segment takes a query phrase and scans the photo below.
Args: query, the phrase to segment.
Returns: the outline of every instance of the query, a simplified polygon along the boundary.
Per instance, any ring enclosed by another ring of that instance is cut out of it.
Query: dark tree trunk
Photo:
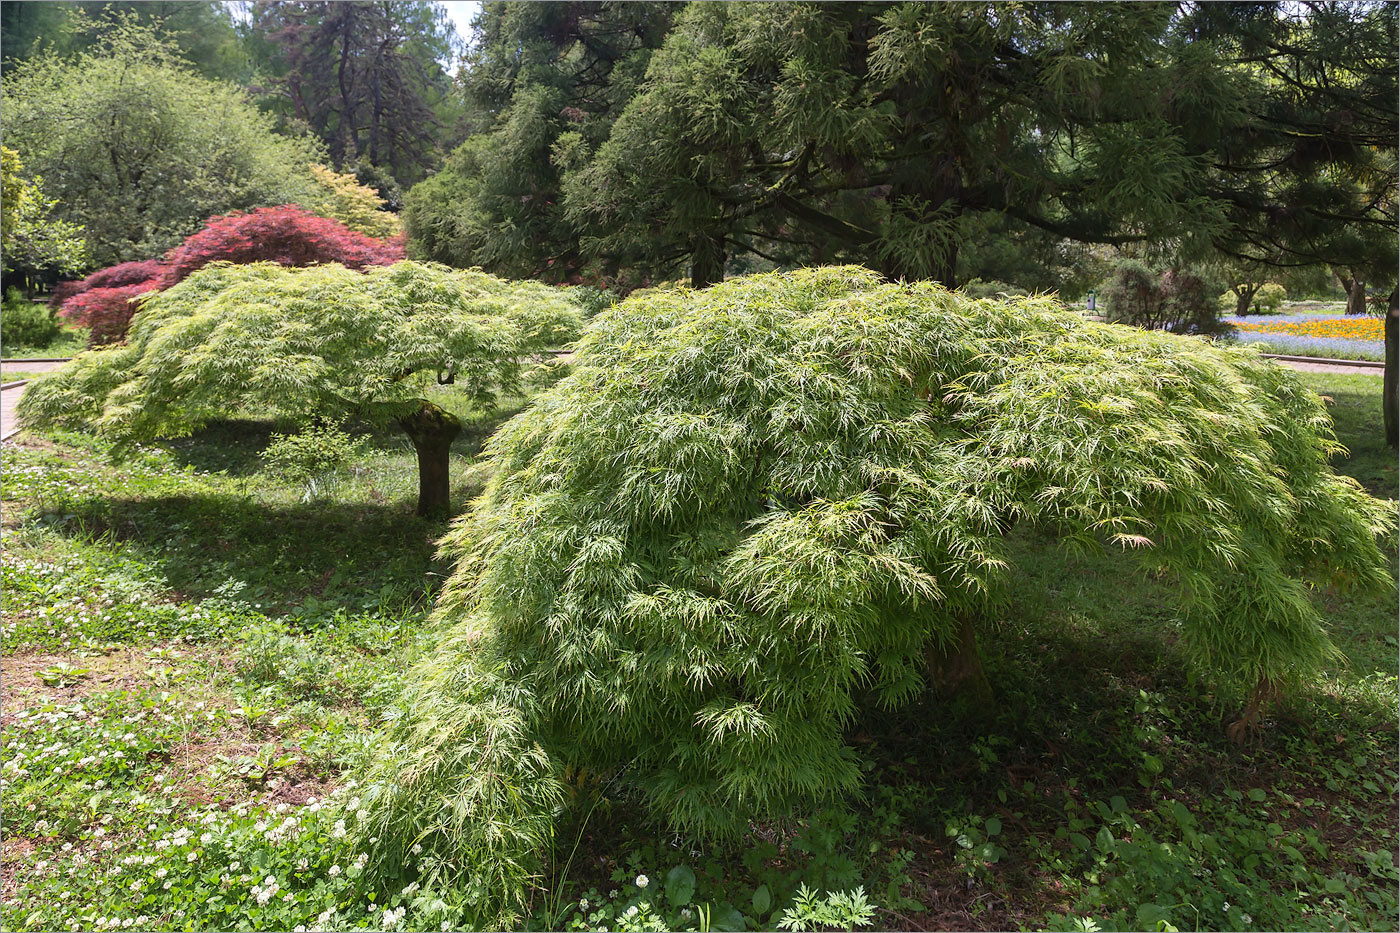
[[[432,519],[441,519],[450,516],[449,454],[451,445],[461,430],[460,420],[432,403],[424,402],[422,408],[412,414],[399,419],[399,424],[410,438],[417,452],[419,471],[419,497],[416,511],[419,516]]]
[[[964,614],[959,620],[958,627],[948,642],[941,644],[935,641],[928,646],[925,653],[929,689],[938,699],[967,704],[970,708],[984,710],[989,707],[993,699],[993,692],[980,660],[972,617]]]
[[[1347,315],[1360,315],[1366,313],[1366,306],[1365,283],[1361,279],[1352,280],[1348,288],[1348,296],[1346,310]]]
[[[701,234],[696,238],[692,260],[692,287],[699,289],[707,287],[723,280],[726,253],[722,236]]]
[[[1396,287],[1390,295],[1385,319],[1384,336],[1383,414],[1387,445],[1391,447],[1400,446],[1400,385],[1396,385],[1400,374],[1397,370],[1400,354],[1400,287]]]
[[[1253,285],[1248,285],[1236,290],[1235,292],[1237,300],[1236,307],[1236,316],[1243,316],[1248,313],[1253,297],[1257,293],[1259,286]]]

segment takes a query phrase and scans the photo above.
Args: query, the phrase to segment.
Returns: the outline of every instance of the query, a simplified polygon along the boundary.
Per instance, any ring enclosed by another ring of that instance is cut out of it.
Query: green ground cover
[[[479,891],[414,885],[383,891],[351,844],[361,812],[354,775],[373,752],[408,665],[435,643],[427,609],[446,569],[433,556],[441,526],[413,518],[417,462],[402,435],[355,430],[347,458],[312,473],[270,473],[261,454],[281,427],[263,421],[221,422],[190,438],[149,446],[119,467],[107,463],[105,443],[78,434],[26,435],[3,450],[3,725],[0,746],[6,810],[0,916],[4,929],[452,929]],[[1279,702],[1243,746],[1224,737],[1243,700],[1192,678],[1174,644],[1164,584],[1127,575],[1115,555],[1068,556],[1035,532],[1016,538],[1025,577],[984,650],[998,705],[978,719],[933,706],[865,717],[852,730],[868,771],[865,800],[853,811],[756,826],[744,845],[727,850],[655,830],[598,775],[570,775],[572,820],[561,823],[529,922],[536,929],[717,929],[873,925],[880,928],[1034,929],[1394,929],[1396,914],[1397,687],[1396,592],[1358,599],[1317,591],[1345,658],[1324,681]],[[1379,496],[1397,496],[1396,462],[1379,438],[1379,377],[1304,374],[1331,406],[1350,456],[1335,464]],[[454,505],[460,510],[485,480],[480,443],[523,399],[486,411],[446,389],[441,399],[470,424],[453,449]]]
[[[7,339],[3,341],[3,346],[0,351],[5,361],[39,358],[69,358],[87,348],[88,328],[76,327],[60,320],[60,334],[53,341],[43,346],[31,346]],[[47,313],[47,304],[42,302],[33,302],[38,306]]]

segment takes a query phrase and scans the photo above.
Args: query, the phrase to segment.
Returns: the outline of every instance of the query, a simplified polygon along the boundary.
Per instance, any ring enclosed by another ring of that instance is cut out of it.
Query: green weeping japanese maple
[[[467,827],[502,814],[500,787],[516,783],[541,799],[557,799],[557,775],[578,769],[620,777],[675,829],[721,835],[742,832],[751,818],[787,815],[853,791],[861,771],[842,734],[863,695],[897,706],[930,685],[977,688],[974,633],[1015,578],[1004,536],[1014,522],[1050,528],[1074,545],[1125,548],[1143,569],[1179,583],[1180,612],[1169,633],[1202,668],[1250,690],[1308,678],[1335,653],[1307,591],[1312,583],[1388,586],[1380,540],[1393,533],[1394,511],[1327,467],[1337,445],[1322,401],[1291,374],[1248,350],[1084,320],[1050,299],[974,300],[930,283],[888,283],[863,268],[843,267],[744,277],[708,289],[641,294],[601,314],[584,330],[573,371],[489,442],[497,470],[483,495],[442,541],[455,568],[436,609],[453,637],[418,673],[420,687],[468,683],[516,711],[502,738],[438,703],[407,705],[372,776],[377,859],[400,864],[409,843],[431,846],[444,866]],[[523,765],[490,769],[491,800],[461,748],[495,749],[508,738]],[[512,865],[529,840],[513,837]],[[538,768],[542,748],[556,775]]]
[[[406,261],[358,273],[336,263],[292,269],[274,263],[210,264],[173,287],[143,298],[125,345],[87,352],[25,393],[17,413],[27,426],[93,428],[121,444],[188,433],[213,419],[247,409],[297,418],[356,415],[378,423],[396,422],[410,436],[419,457],[419,515],[444,518],[448,510],[448,452],[461,427],[459,420],[432,400],[435,383],[453,381],[483,396],[515,383],[527,358],[574,338],[582,316],[564,291],[536,283],[505,281],[484,273]]]

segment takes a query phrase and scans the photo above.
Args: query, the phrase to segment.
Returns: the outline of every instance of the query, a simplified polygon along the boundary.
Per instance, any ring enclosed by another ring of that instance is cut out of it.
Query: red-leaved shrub
[[[376,239],[351,230],[337,221],[315,215],[293,204],[213,217],[205,227],[165,254],[164,259],[124,263],[95,272],[80,281],[59,284],[51,301],[63,318],[91,328],[91,346],[122,341],[135,308],[130,301],[140,294],[173,286],[196,270],[217,260],[242,264],[267,260],[291,267],[336,262],[353,269],[390,264],[405,258],[403,238]]]
[[[92,273],[83,279],[58,283],[49,302],[52,307],[62,308],[74,297],[95,288],[113,288],[140,284],[160,277],[166,268],[160,260],[146,260],[121,263]]]
[[[59,314],[67,319],[90,328],[89,345],[96,346],[122,341],[136,308],[132,300],[142,294],[156,290],[159,286],[157,280],[150,279],[137,284],[112,287],[92,288],[70,298],[65,302]]]
[[[296,205],[285,205],[216,217],[207,222],[205,227],[166,254],[162,288],[176,284],[195,270],[215,261],[242,263],[269,261],[289,266],[300,266],[337,262],[355,270],[372,265],[387,265],[405,258],[402,238],[376,239],[349,229],[337,221],[315,215]]]

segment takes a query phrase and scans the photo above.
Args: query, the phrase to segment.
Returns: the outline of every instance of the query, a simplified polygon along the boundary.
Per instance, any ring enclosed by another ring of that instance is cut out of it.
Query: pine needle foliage
[[[998,598],[1016,583],[1003,537],[1017,521],[1053,530],[1071,547],[1126,549],[1144,570],[1178,582],[1181,611],[1162,637],[1178,639],[1202,669],[1244,689],[1299,681],[1334,659],[1335,651],[1307,592],[1313,584],[1387,585],[1387,562],[1378,544],[1394,532],[1395,510],[1327,467],[1338,447],[1322,402],[1290,373],[1246,350],[1214,346],[1204,340],[1086,321],[1047,297],[979,301],[930,283],[888,283],[859,266],[749,276],[704,290],[650,291],[602,312],[586,327],[572,371],[490,441],[497,470],[483,495],[441,543],[455,566],[437,613],[458,635],[432,662],[437,668],[486,671],[528,693],[526,732],[546,748],[555,766],[615,775],[637,790],[661,820],[680,830],[720,836],[741,833],[753,817],[781,818],[856,791],[861,770],[842,733],[861,703],[905,704],[925,686],[925,650],[956,637],[962,617],[994,622]],[[451,705],[422,707],[394,755],[425,756],[414,742],[455,742]],[[466,761],[460,774],[434,773],[448,787],[473,779]],[[440,806],[412,825],[431,838]]]

